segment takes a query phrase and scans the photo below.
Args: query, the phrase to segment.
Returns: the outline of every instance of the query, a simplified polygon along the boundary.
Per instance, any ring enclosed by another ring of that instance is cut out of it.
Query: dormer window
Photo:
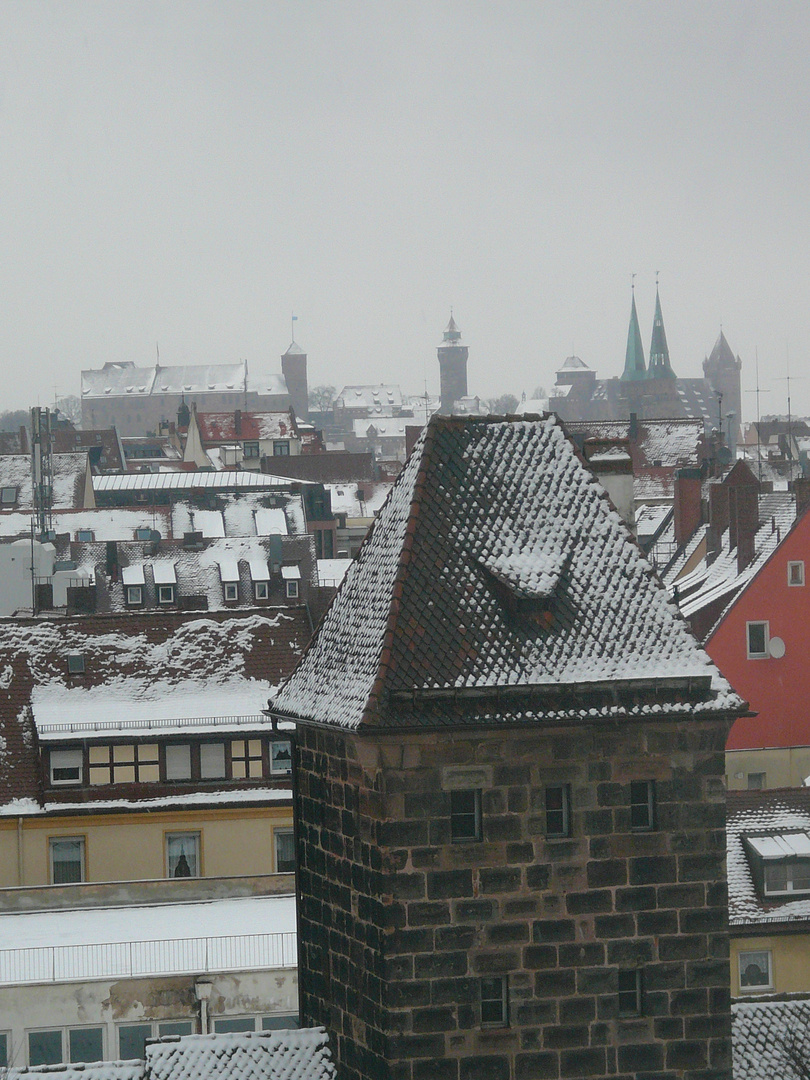
[[[7,508],[15,506],[17,502],[19,489],[18,486],[3,486],[0,490],[0,508]]]
[[[566,552],[546,552],[541,549],[526,551],[515,548],[512,552],[505,551],[500,555],[479,560],[478,564],[497,598],[510,613],[529,618],[539,623],[550,624],[564,570],[569,559]]]
[[[50,780],[52,785],[77,785],[82,783],[83,769],[83,755],[80,747],[61,749],[51,749],[50,754]]]
[[[258,459],[260,456],[260,449],[258,441],[245,441],[243,444],[244,459]]]
[[[269,597],[269,586],[270,574],[267,561],[259,559],[250,559],[249,564],[250,575],[253,583],[254,593],[255,600],[267,600]]]
[[[153,571],[158,603],[164,605],[175,603],[177,581],[176,577],[175,564],[168,561],[153,562]]]
[[[783,833],[764,836],[743,836],[743,844],[748,854],[755,883],[762,896],[790,899],[799,894],[810,894],[810,836],[806,831],[790,833]]]
[[[94,530],[81,529],[76,532],[76,538],[77,542],[94,542],[95,538]]]

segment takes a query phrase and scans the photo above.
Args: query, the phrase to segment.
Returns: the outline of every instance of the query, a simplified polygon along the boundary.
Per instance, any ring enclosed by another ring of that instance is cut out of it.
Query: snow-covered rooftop
[[[630,708],[613,703],[583,711],[569,688],[626,682],[662,686],[660,699],[632,706],[643,711],[736,711],[742,704],[694,640],[593,475],[586,469],[555,416],[533,421],[434,417],[414,450],[298,668],[278,694],[272,707],[280,713],[349,727],[387,722],[388,710],[402,723],[408,706],[388,704],[394,696],[425,695],[413,708],[413,722],[427,715],[426,700],[447,702],[448,716],[469,691],[521,689],[524,719],[544,715],[622,715]],[[499,590],[491,588],[486,567],[494,561],[513,571],[511,559],[520,564],[520,580],[541,582],[552,567],[560,576],[548,619],[516,619]],[[663,687],[669,679],[680,683],[679,700]],[[493,719],[491,702],[479,706]],[[517,707],[505,711],[514,719]]]

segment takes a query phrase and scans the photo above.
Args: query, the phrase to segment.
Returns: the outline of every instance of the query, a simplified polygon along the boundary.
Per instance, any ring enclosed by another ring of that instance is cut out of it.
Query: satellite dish
[[[779,659],[784,657],[786,649],[784,640],[779,637],[772,637],[769,641],[769,653],[772,658]]]

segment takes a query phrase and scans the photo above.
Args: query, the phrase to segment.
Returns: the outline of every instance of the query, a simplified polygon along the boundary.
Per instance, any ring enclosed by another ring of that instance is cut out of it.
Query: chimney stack
[[[676,546],[680,547],[688,541],[700,525],[702,520],[701,491],[701,471],[697,468],[679,469],[675,474],[674,489],[674,530]]]

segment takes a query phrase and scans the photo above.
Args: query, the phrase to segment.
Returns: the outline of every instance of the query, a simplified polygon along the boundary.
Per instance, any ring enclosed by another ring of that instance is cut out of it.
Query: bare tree
[[[805,1031],[794,1028],[786,1028],[776,1042],[776,1046],[782,1057],[785,1068],[791,1071],[783,1073],[783,1080],[810,1080],[810,1039]]]
[[[490,414],[500,416],[513,415],[517,409],[518,403],[518,398],[512,394],[503,394],[496,398],[490,399],[486,403]]]
[[[336,390],[334,386],[328,385],[318,385],[309,389],[308,397],[310,410],[321,412],[328,412],[332,407],[336,397]]]

